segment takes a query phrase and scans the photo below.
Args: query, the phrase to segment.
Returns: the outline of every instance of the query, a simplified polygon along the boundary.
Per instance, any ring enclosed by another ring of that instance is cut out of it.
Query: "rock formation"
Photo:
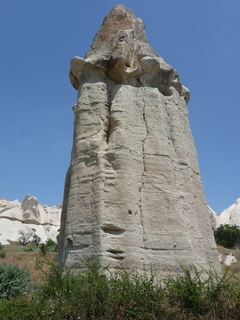
[[[240,198],[238,198],[235,203],[230,206],[230,207],[226,209],[220,214],[218,214],[215,212],[210,208],[210,217],[212,222],[212,226],[214,230],[222,225],[229,224],[230,226],[234,226],[235,225],[240,227]]]
[[[116,5],[104,20],[101,27],[95,36],[90,49],[85,58],[75,57],[70,62],[70,81],[78,93],[77,103],[73,108],[75,116],[73,145],[70,166],[66,177],[60,236],[59,260],[65,266],[82,267],[81,258],[90,258],[98,256],[101,265],[108,265],[114,269],[121,268],[148,271],[152,268],[158,270],[163,275],[180,271],[180,264],[189,267],[193,264],[198,268],[208,268],[210,262],[220,273],[220,267],[198,165],[196,152],[189,125],[187,106],[190,95],[189,90],[181,84],[177,71],[160,57],[147,42],[144,25],[141,19],[135,17],[131,11],[122,5]]]
[[[55,241],[58,234],[58,230],[60,226],[61,204],[58,205],[58,207],[54,206],[53,207],[45,205],[44,206],[39,202],[37,198],[26,194],[26,196],[21,204],[18,200],[11,201],[4,199],[0,198],[0,242],[3,244],[9,244],[8,240],[14,241],[18,241],[19,237],[19,231],[23,231],[26,233],[36,234],[41,238],[41,242],[45,242],[49,238]]]

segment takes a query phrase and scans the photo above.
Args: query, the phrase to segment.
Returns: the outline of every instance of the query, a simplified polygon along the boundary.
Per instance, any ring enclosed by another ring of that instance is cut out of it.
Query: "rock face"
[[[56,206],[51,207],[46,205],[42,206],[42,205],[35,196],[27,195],[26,196],[21,204],[18,200],[9,201],[5,199],[0,199],[0,218],[6,218],[12,220],[17,220],[25,223],[29,223],[47,225],[60,225],[61,207],[60,203],[57,208]]]
[[[37,198],[26,194],[26,196],[21,204],[18,200],[11,201],[4,199],[0,198],[0,242],[3,244],[8,244],[8,240],[14,241],[18,241],[19,237],[19,231],[21,230],[27,233],[36,234],[41,238],[41,242],[45,242],[49,238],[55,241],[58,234],[58,230],[60,226],[61,204],[58,205],[58,207],[54,206],[53,207],[44,205],[44,206],[39,202]]]
[[[144,25],[141,19],[135,17],[130,10],[118,4],[105,18],[93,41],[91,48],[84,58],[75,57],[71,60],[70,77],[71,83],[78,91],[77,104],[72,108],[75,114],[73,146],[70,166],[66,177],[59,246],[59,261],[66,266],[82,267],[81,258],[99,257],[100,264],[107,265],[114,269],[121,268],[149,271],[152,267],[164,275],[180,271],[180,265],[208,268],[211,262],[219,273],[220,267],[198,165],[196,152],[188,121],[188,112],[186,106],[190,96],[189,90],[182,85],[176,70],[164,61],[147,42]]]

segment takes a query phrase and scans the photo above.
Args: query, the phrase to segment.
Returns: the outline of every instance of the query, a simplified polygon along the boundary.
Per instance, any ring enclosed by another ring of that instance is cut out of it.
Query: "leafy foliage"
[[[240,281],[234,278],[227,272],[222,278],[212,270],[208,271],[199,271],[193,267],[191,271],[183,268],[181,273],[175,277],[169,277],[163,281],[159,281],[157,275],[153,273],[149,275],[144,274],[140,275],[136,273],[123,270],[113,273],[106,268],[100,268],[97,260],[92,262],[85,262],[86,269],[77,273],[70,269],[63,269],[54,263],[49,263],[50,270],[45,273],[46,281],[29,296],[16,298],[9,301],[5,300],[0,303],[0,319],[42,320],[93,319],[100,320],[113,319],[124,320],[131,319],[146,320],[175,319],[182,320],[209,319],[213,320],[224,319],[240,319]]]
[[[30,272],[26,270],[15,265],[10,264],[6,265],[4,264],[0,264],[0,298],[12,299],[13,298],[26,293],[29,289],[30,276]]]
[[[44,255],[48,252],[57,252],[58,248],[58,246],[56,242],[55,242],[51,239],[47,239],[46,243],[44,244],[40,244],[40,250],[43,255]]]
[[[46,245],[48,247],[52,247],[56,246],[56,244],[53,240],[49,238],[48,240],[47,238]]]
[[[39,246],[39,244],[41,240],[41,239],[38,235],[34,234],[32,238],[32,243],[36,245],[37,246]]]
[[[222,225],[214,231],[215,240],[217,244],[230,249],[234,248],[236,245],[236,244],[240,242],[240,228],[237,226],[231,226],[227,224],[223,225]]]
[[[33,247],[29,247],[25,249],[24,248],[24,252],[33,252],[34,251]]]
[[[223,300],[226,293],[226,297],[231,294],[229,285],[231,281],[232,277],[229,273],[225,273],[223,277],[218,275],[213,269],[209,269],[208,275],[205,270],[198,271],[194,266],[192,272],[191,271],[182,267],[183,275],[178,275],[176,278],[170,277],[164,281],[168,295],[171,304],[174,304],[174,302],[178,301],[179,305],[182,310],[185,310],[188,315],[202,316],[208,314],[209,310],[214,310],[215,308],[220,311],[222,308],[222,298]]]
[[[6,257],[6,251],[0,250],[0,259],[2,259]]]
[[[3,259],[6,255],[6,251],[4,251],[4,247],[0,241],[0,259]]]

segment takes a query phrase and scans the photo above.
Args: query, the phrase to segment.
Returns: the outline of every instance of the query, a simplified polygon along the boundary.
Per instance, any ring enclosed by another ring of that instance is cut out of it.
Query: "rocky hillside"
[[[21,204],[18,200],[11,201],[4,199],[0,198],[0,242],[3,244],[9,244],[8,240],[14,241],[18,241],[20,235],[19,232],[22,231],[26,233],[36,234],[41,238],[41,242],[45,242],[49,237],[56,242],[56,237],[60,226],[60,222],[61,210],[62,205],[54,206],[53,207],[45,205],[44,206],[39,202],[37,198],[26,194],[26,196]]]

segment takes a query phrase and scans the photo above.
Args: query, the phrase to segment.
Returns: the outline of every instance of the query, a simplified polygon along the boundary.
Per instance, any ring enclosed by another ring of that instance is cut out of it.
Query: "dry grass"
[[[47,271],[48,269],[48,265],[43,263],[49,261],[56,261],[57,257],[57,253],[48,253],[44,258],[38,247],[32,247],[35,251],[29,252],[23,251],[31,246],[23,246],[16,242],[11,242],[11,245],[4,246],[4,251],[6,251],[6,257],[2,258],[0,262],[8,264],[11,263],[23,268],[25,268],[31,272],[32,282],[36,284],[43,282],[45,278],[42,270]],[[229,267],[223,264],[221,264],[223,272],[229,270],[232,272],[240,279],[240,251],[238,250],[229,249],[219,246],[217,247],[219,254],[227,255],[231,253],[237,258],[237,262],[233,264]]]
[[[12,242],[11,245],[4,246],[4,251],[6,251],[6,256],[0,260],[0,262],[7,264],[13,264],[26,269],[31,272],[31,278],[33,284],[37,284],[42,283],[45,279],[44,273],[41,271],[47,271],[49,267],[45,262],[50,261],[55,261],[57,254],[55,253],[47,253],[44,257],[41,253],[38,247],[34,247],[34,251],[28,252],[23,251],[31,246],[23,246],[17,243]]]

